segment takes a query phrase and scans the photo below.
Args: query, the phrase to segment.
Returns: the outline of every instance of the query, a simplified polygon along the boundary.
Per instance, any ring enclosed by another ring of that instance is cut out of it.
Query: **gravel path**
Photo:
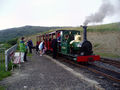
[[[16,69],[13,73],[13,75],[7,78],[2,81],[0,81],[0,84],[4,85],[7,89],[8,90],[95,90],[93,87],[78,78],[72,74],[68,71],[56,64],[49,59],[43,56],[41,57],[37,55],[33,55],[31,59],[27,60],[29,61],[22,64],[20,69]]]

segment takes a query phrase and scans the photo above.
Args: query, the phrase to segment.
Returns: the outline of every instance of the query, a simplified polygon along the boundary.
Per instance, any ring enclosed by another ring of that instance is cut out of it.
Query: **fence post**
[[[1,65],[2,67],[1,61],[2,59],[0,54],[0,70],[2,70],[2,68]],[[1,49],[0,47],[0,52],[2,52]]]
[[[5,51],[5,70],[8,71],[8,58],[7,51]]]
[[[5,48],[0,48],[0,70],[3,70],[4,58],[4,52]]]

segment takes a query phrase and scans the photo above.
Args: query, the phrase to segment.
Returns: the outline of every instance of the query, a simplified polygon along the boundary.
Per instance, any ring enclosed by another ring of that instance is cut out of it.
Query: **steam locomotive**
[[[83,28],[83,40],[81,40],[81,35],[80,31],[74,30],[59,30],[49,33],[37,36],[36,39],[37,39],[37,43],[39,43],[44,40],[45,46],[47,49],[47,51],[51,51],[52,52],[53,50],[51,46],[52,42],[53,39],[56,38],[58,42],[57,46],[57,50],[58,54],[59,54],[66,57],[76,61],[79,62],[89,62],[96,61],[100,60],[100,56],[98,55],[94,55],[92,50],[92,46],[91,42],[87,40],[87,26],[82,26]]]

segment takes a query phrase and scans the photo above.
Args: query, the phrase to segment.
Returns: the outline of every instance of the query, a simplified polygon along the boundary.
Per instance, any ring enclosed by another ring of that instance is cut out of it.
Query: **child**
[[[44,47],[44,41],[42,41],[39,46],[40,54],[40,56],[42,56]]]

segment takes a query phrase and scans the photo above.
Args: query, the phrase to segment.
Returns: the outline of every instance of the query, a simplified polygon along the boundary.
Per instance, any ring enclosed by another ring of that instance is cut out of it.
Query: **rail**
[[[8,63],[11,61],[15,51],[16,51],[17,47],[17,44],[13,46],[5,51],[5,70],[8,71]]]
[[[83,65],[70,60],[69,60],[62,58],[58,57],[61,58],[59,60],[69,63],[78,67],[84,68],[88,70],[101,75],[102,76],[104,76],[109,79],[116,82],[120,83],[120,73],[118,72],[113,71],[106,68],[100,67],[101,66],[96,66],[96,65],[92,63],[93,64],[89,64],[90,66]]]

